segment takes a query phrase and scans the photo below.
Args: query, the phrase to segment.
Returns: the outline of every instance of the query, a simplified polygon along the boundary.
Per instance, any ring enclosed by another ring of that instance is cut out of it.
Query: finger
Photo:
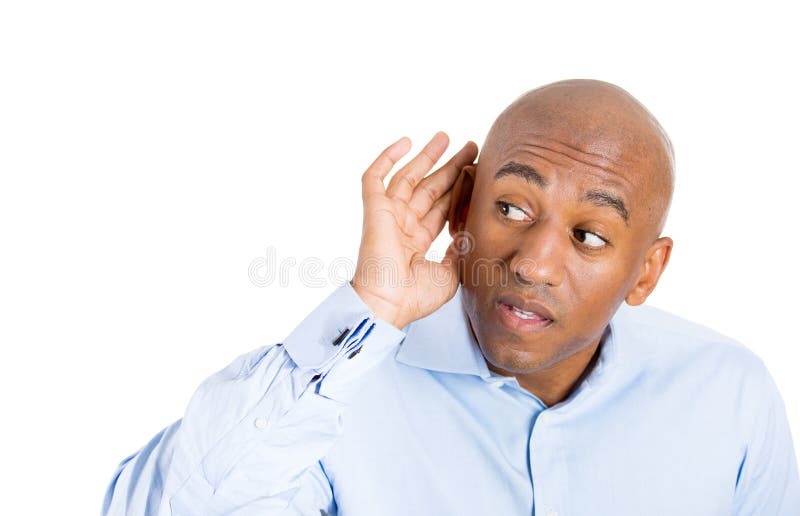
[[[422,219],[420,224],[430,236],[432,243],[442,230],[446,221],[449,210],[450,201],[452,196],[452,191],[449,191],[434,203],[429,211]]]
[[[444,132],[437,132],[421,151],[408,163],[392,177],[386,190],[387,195],[407,202],[411,197],[413,191],[417,184],[442,156],[446,149],[449,143],[449,138]]]
[[[451,189],[463,167],[473,163],[478,153],[477,145],[470,141],[444,165],[432,174],[424,178],[416,188],[409,202],[409,208],[420,217],[424,216],[435,202],[445,193]]]
[[[362,198],[366,199],[369,195],[377,193],[381,194],[385,193],[384,179],[399,160],[410,150],[411,142],[407,137],[403,137],[385,149],[371,165],[370,165],[362,176]]]

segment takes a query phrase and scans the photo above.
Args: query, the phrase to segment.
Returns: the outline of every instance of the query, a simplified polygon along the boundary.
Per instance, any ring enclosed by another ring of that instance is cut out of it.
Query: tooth
[[[521,310],[515,307],[512,307],[516,315],[517,315],[521,318],[527,319],[531,319],[535,317],[534,313]]]

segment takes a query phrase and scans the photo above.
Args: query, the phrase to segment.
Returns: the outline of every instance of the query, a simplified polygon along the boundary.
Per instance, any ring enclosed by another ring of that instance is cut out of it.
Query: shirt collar
[[[452,373],[477,375],[485,379],[497,375],[489,370],[479,346],[470,328],[468,317],[462,302],[462,288],[460,284],[454,297],[436,311],[406,327],[406,336],[396,355],[396,361],[409,365],[430,370]],[[624,331],[623,321],[628,315],[630,308],[624,302],[611,320],[602,340],[600,354],[594,368],[584,380],[586,386],[591,389],[609,377],[611,371],[618,369],[623,360],[620,345]]]
[[[454,297],[433,313],[410,324],[407,328],[406,336],[396,355],[397,361],[412,366],[443,372],[478,375],[485,378],[491,375],[478,344],[469,326],[468,317],[462,302],[462,289],[460,284]]]

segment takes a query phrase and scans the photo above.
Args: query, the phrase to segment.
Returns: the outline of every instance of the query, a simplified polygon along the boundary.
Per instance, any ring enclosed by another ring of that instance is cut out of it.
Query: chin
[[[485,358],[491,365],[495,367],[511,373],[526,373],[544,369],[557,362],[552,354],[541,349],[534,345],[525,346],[524,348],[504,342],[491,342],[487,345],[480,345],[483,354]]]

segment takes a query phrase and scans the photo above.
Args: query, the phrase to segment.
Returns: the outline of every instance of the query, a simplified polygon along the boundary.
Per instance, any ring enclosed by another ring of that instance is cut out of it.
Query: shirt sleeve
[[[241,356],[228,366],[203,382],[194,394],[182,419],[163,430],[144,447],[121,463],[106,493],[102,514],[107,515],[228,515],[319,514],[323,511],[334,514],[336,509],[331,487],[320,462],[342,432],[342,415],[364,374],[395,350],[405,336],[405,332],[376,317],[347,282],[335,290],[304,319],[282,343],[266,346]]]
[[[795,516],[800,515],[800,481],[796,456],[783,400],[773,379],[764,364],[759,361],[760,392],[758,397],[760,401],[752,413],[752,429],[739,471],[734,500],[735,516]]]

